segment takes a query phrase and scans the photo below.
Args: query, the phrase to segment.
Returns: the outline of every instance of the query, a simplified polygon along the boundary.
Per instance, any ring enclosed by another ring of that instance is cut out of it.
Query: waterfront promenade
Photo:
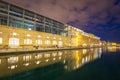
[[[33,49],[24,49],[20,48],[12,49],[13,48],[9,49],[0,49],[0,55],[9,55],[16,54],[21,53],[19,54],[28,53],[41,52],[55,51],[66,50],[70,50],[83,49],[88,49],[90,47],[68,47],[64,48],[47,48]]]

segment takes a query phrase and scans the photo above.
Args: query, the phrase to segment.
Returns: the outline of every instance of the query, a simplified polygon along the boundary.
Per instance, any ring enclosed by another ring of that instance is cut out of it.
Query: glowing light
[[[56,39],[56,37],[52,38],[55,39]]]
[[[0,38],[0,44],[2,44],[2,40],[4,39]]]
[[[38,35],[38,39],[39,38],[42,36]]]
[[[56,58],[53,58],[53,60],[56,60]]]
[[[59,40],[62,40],[60,37]]]
[[[60,52],[59,51],[58,56],[61,56],[62,54],[62,52]]]
[[[53,43],[53,45],[57,45],[57,41],[54,40]]]
[[[27,33],[27,37],[30,37],[32,35],[28,34]]]
[[[8,60],[8,64],[9,62],[10,64],[18,62],[18,57],[10,57],[6,60]]]
[[[24,39],[24,44],[32,44],[32,40],[30,39]]]
[[[41,63],[41,61],[37,61],[34,63],[39,64]]]
[[[9,68],[7,69],[12,69],[10,70],[17,68],[17,65],[12,65],[7,67]]]
[[[3,33],[1,32],[0,32],[1,35]]]
[[[61,57],[58,58],[61,59]]]
[[[1,58],[0,60],[0,65],[1,63]]]
[[[45,62],[48,62],[49,60],[50,59],[46,59]]]
[[[31,65],[29,64],[31,63],[25,63],[22,65],[27,66]]]
[[[23,60],[26,61],[32,60],[31,59],[31,55],[25,55],[24,57],[23,55]]]
[[[63,62],[65,65],[66,61],[66,60],[64,60]]]
[[[44,54],[45,59],[46,58],[50,57],[50,54]]]
[[[19,39],[17,38],[9,38],[9,45],[12,46],[19,46]]]
[[[64,68],[67,69],[68,68],[65,64]]]
[[[14,32],[13,31],[13,35],[16,36],[18,34]]]
[[[35,57],[35,59],[39,59],[42,58],[42,54],[36,54]]]
[[[42,44],[42,40],[41,39],[37,39],[39,40],[36,40],[36,44]]]
[[[47,36],[46,38],[48,39],[51,38]]]
[[[52,56],[55,56],[53,57],[57,56],[57,53],[52,53]]]
[[[28,28],[28,30],[33,30],[30,28]]]

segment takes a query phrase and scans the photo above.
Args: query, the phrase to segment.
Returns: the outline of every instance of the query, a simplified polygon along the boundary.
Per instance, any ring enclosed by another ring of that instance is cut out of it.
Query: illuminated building
[[[41,47],[43,48],[60,47],[69,47],[67,46],[75,47],[86,46],[90,46],[90,44],[95,45],[99,44],[100,38],[98,38],[95,36],[91,37],[90,34],[86,33],[85,32],[81,30],[65,24],[49,18],[39,14],[25,9],[8,3],[1,1],[0,2],[0,46],[4,47],[5,48],[24,48],[24,49],[28,48],[33,49],[33,48],[37,49]],[[95,43],[92,43],[93,42]]]

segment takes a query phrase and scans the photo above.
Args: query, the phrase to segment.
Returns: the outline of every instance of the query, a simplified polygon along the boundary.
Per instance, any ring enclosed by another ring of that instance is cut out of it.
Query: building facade
[[[95,36],[96,35],[90,34],[89,34],[81,30],[71,26],[49,18],[39,14],[25,9],[11,4],[5,2],[1,0],[0,3],[0,46],[3,47],[16,48],[20,47],[21,48],[35,48],[42,47],[46,48],[51,47],[76,47],[85,46],[89,46],[99,45],[100,38]],[[92,45],[91,44],[92,42]]]

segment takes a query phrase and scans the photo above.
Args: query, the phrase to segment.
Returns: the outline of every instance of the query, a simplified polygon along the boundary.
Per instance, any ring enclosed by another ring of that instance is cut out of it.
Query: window
[[[23,60],[26,61],[32,60],[31,59],[31,55],[25,55],[24,57],[23,55]]]
[[[24,44],[32,44],[32,40],[30,39],[25,39],[24,42]]]
[[[10,9],[10,13],[9,11],[10,15],[12,15],[17,17],[21,17],[22,19],[22,14],[23,10],[15,6],[12,6],[11,4]]]
[[[57,41],[54,40],[53,43],[53,45],[57,45]]]
[[[42,40],[38,39],[40,40],[36,40],[36,44],[42,44]]]
[[[50,44],[50,40],[46,40],[45,43],[46,44]]]
[[[9,45],[12,46],[19,46],[19,39],[17,38],[9,38]]]
[[[51,30],[52,34],[57,34],[57,29],[56,28],[52,28],[52,32]]]
[[[0,24],[5,25],[7,25],[7,16],[1,15],[0,16]]]
[[[2,44],[2,38],[0,38],[0,44]]]
[[[9,57],[8,60],[9,65],[10,64],[18,62],[18,57]]]
[[[39,24],[36,24],[36,31],[39,31],[44,32],[44,26]]]
[[[51,33],[51,28],[47,26],[45,26],[45,32]]]
[[[10,17],[9,22],[9,26],[20,28],[22,28],[23,24],[22,25],[22,20],[20,20]]]
[[[35,29],[34,28],[34,24],[29,22],[26,22],[25,20],[24,25],[24,29],[31,30]]]
[[[46,58],[50,57],[50,54],[46,54],[48,53],[44,54],[45,59]]]
[[[8,7],[9,6],[5,3],[0,2],[0,12],[5,13],[7,13]]]
[[[59,47],[62,47],[63,46],[63,42],[61,41],[59,41],[58,44]]]

